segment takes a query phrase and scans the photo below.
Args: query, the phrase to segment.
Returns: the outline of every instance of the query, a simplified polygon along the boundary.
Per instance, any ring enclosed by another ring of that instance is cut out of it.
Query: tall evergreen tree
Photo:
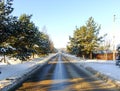
[[[11,15],[12,11],[13,11],[12,4],[12,0],[8,0],[5,2],[0,2],[0,51],[3,55],[4,53],[4,59],[6,54],[12,56],[14,56],[20,59],[25,60],[26,60],[28,56],[32,56],[31,55],[36,53],[39,54],[47,54],[49,53],[51,49],[50,48],[51,43],[50,42],[49,36],[44,33],[40,32],[39,30],[31,20],[32,15],[30,15],[22,14],[19,18]],[[41,51],[37,50],[40,49]]]
[[[5,56],[8,51],[8,48],[7,48],[9,44],[8,42],[7,44],[7,42],[12,35],[13,31],[13,28],[12,30],[13,26],[12,26],[13,24],[12,25],[13,22],[15,19],[16,18],[10,15],[11,14],[13,10],[12,5],[12,0],[7,0],[6,2],[2,1],[0,3],[0,48],[1,46],[0,50],[1,48],[1,53],[4,54],[4,62],[5,60]]]
[[[87,22],[86,25],[79,28],[76,28],[76,30],[74,32],[73,38],[70,39],[70,43],[68,47],[69,50],[73,50],[71,52],[77,55],[83,56],[84,57],[88,57],[92,58],[92,54],[95,50],[96,52],[96,49],[103,40],[103,37],[105,36],[100,36],[99,38],[99,34],[100,26],[96,23],[95,23],[94,19],[91,17],[90,17]]]

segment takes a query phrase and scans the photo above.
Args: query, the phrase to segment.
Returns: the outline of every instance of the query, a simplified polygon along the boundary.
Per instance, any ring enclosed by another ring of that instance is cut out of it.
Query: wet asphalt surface
[[[60,54],[57,55],[57,56],[49,61],[48,64],[45,65],[32,76],[25,82],[19,87],[14,90],[17,91],[119,91],[117,90],[116,90],[114,85],[110,83],[106,83],[101,80],[94,77],[94,75],[91,75],[86,72],[81,68],[76,67],[75,65],[70,63],[68,59]]]

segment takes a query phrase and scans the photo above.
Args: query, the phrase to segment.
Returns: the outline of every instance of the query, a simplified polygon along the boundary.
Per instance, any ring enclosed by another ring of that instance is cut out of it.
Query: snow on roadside
[[[4,88],[3,87],[8,85],[11,84],[12,84],[12,82],[16,81],[16,79],[20,78],[26,73],[31,72],[29,71],[37,67],[38,63],[41,67],[45,62],[48,62],[46,61],[57,54],[52,54],[46,57],[40,58],[35,58],[35,59],[28,62],[20,63],[19,63],[12,65],[0,64],[0,72],[1,70],[0,79],[0,88]],[[11,80],[6,80],[8,79],[13,79]]]
[[[21,63],[19,63],[12,65],[1,64],[0,67],[1,74],[0,75],[0,80],[5,79],[8,77],[10,77],[14,75],[18,75],[23,73],[30,68],[32,68],[34,65],[39,64],[45,63],[43,62],[46,60],[42,60],[46,58],[44,58],[36,58],[32,60],[27,62]],[[48,57],[51,57],[56,54],[53,54]]]
[[[85,67],[90,67],[95,70],[105,75],[106,75],[112,79],[118,81],[120,81],[120,67],[119,67],[115,65],[115,61],[109,60],[110,61],[106,60],[86,60],[80,59],[80,58],[73,55],[65,54],[63,55],[70,57],[72,59],[72,63],[73,62],[78,66],[83,65]]]
[[[85,63],[81,62],[81,64],[85,67],[90,67],[97,71],[99,71],[101,73],[106,75],[115,80],[116,80],[120,81],[120,68],[118,66],[117,67],[113,61],[113,63],[110,61],[105,62],[107,61],[103,62],[102,61],[102,65],[101,62],[95,62],[91,63],[87,62]],[[110,62],[110,63],[109,64],[109,62]]]
[[[25,70],[26,70],[30,68],[36,64],[37,64],[37,60],[39,60],[39,61],[43,59],[39,58],[38,59],[34,59],[33,61],[21,63],[17,64],[19,63],[12,65],[1,64],[0,67],[1,74],[0,75],[0,80],[7,79],[5,78],[12,77],[14,75],[15,76],[19,75],[25,72]]]

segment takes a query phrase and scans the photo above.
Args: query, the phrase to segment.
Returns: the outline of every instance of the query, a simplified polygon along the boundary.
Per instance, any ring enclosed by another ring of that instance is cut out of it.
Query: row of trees
[[[106,34],[102,36],[99,36],[99,31],[101,27],[99,27],[101,26],[97,24],[91,16],[83,27],[82,25],[80,28],[77,28],[76,26],[76,30],[74,32],[73,37],[70,36],[69,38],[70,42],[68,44],[67,48],[68,52],[74,54],[78,56],[82,56],[83,58],[85,57],[92,58],[92,54],[97,51],[100,46],[100,45],[104,40],[104,36],[105,38]]]
[[[26,60],[29,56],[33,55],[34,58],[34,54],[47,54],[54,51],[54,47],[53,43],[50,39],[48,35],[42,32],[40,32],[38,28],[31,20],[32,15],[22,14],[19,18],[15,16],[11,15],[12,11],[13,11],[12,4],[13,1],[11,0],[7,0],[5,4],[5,2],[0,2],[0,52],[5,55],[13,56],[18,58],[22,60]]]

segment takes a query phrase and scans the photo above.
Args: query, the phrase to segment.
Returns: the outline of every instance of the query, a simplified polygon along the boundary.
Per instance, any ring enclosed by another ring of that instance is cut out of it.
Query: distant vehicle
[[[116,51],[117,49],[117,53],[116,60],[115,64],[120,66],[120,45],[118,45]]]

